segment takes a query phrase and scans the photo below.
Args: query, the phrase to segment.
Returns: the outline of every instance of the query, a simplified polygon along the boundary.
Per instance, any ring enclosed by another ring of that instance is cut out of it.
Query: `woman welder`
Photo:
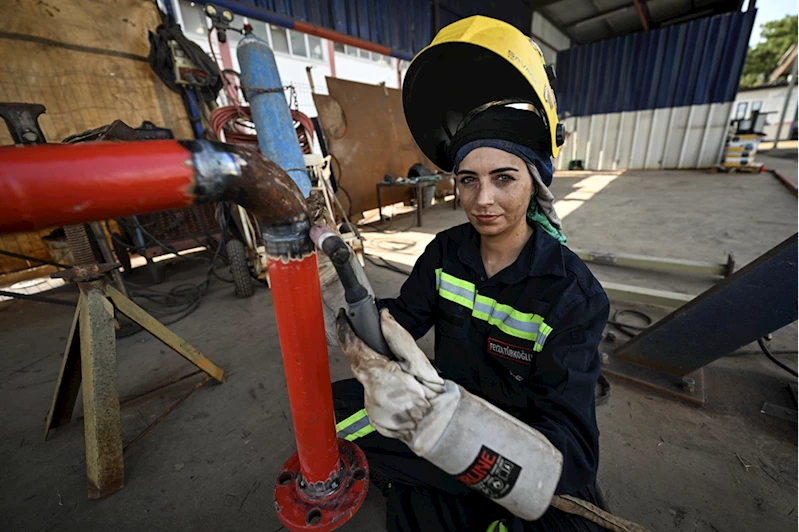
[[[351,362],[355,379],[333,384],[339,435],[358,442],[367,455],[374,477],[383,478],[388,504],[387,527],[390,531],[487,530],[600,530],[592,521],[548,507],[553,494],[568,494],[596,504],[596,478],[599,456],[594,391],[600,367],[597,349],[610,308],[605,292],[580,259],[566,248],[560,221],[552,206],[552,160],[563,141],[548,69],[538,46],[516,29],[503,22],[479,16],[461,20],[445,28],[413,61],[406,76],[403,96],[407,123],[422,151],[442,169],[454,171],[461,202],[470,222],[439,233],[419,259],[397,298],[380,301],[383,333],[397,361],[392,361],[370,350],[353,334],[343,314],[338,319],[338,341]],[[414,343],[433,326],[435,330],[435,369]]]

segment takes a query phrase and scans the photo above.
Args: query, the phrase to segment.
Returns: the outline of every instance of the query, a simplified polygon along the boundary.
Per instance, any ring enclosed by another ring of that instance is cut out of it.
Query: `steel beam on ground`
[[[724,263],[717,263],[691,260],[653,257],[643,255],[589,251],[578,249],[571,250],[585,262],[659,271],[717,276],[727,276],[732,273],[731,268],[735,266],[732,256],[728,256],[728,261]]]
[[[693,300],[695,296],[681,293],[646,288],[618,283],[606,282],[600,281],[608,297],[612,301],[617,300],[635,302],[659,306],[663,306],[673,308],[678,308]]]
[[[718,283],[708,290],[631,340],[617,351],[613,357],[679,376],[695,371],[733,351],[797,320],[797,235],[794,235],[742,269]]]

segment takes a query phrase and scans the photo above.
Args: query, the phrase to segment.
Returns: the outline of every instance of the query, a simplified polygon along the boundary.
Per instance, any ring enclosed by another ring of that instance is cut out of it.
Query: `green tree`
[[[789,15],[779,20],[764,23],[761,27],[761,42],[749,49],[743,69],[741,83],[741,88],[747,88],[757,86],[767,81],[770,74],[778,65],[780,59],[792,44],[797,44],[797,36],[799,29],[796,16]],[[790,69],[786,74],[790,74]]]

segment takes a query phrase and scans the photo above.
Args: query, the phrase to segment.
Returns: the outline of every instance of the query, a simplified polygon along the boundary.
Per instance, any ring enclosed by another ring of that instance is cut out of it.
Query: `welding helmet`
[[[449,25],[439,31],[432,43],[415,56],[406,73],[403,86],[403,103],[406,119],[412,135],[424,154],[445,171],[452,171],[454,154],[450,151],[450,144],[458,129],[475,114],[494,105],[504,105],[531,110],[533,127],[540,132],[540,145],[554,158],[564,141],[565,128],[558,120],[555,96],[551,84],[555,78],[554,69],[546,64],[539,46],[515,27],[505,22],[482,16],[472,16]]]

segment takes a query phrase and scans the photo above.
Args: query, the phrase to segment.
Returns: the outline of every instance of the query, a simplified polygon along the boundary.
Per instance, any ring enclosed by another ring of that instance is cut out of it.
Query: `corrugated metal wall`
[[[236,3],[254,7],[320,26],[408,53],[412,55],[428,44],[431,39],[432,8],[430,0],[236,0]]]
[[[735,97],[756,11],[722,15],[573,48],[558,53],[556,93],[559,113],[572,115],[565,122],[570,135],[557,163],[557,168],[566,168],[569,160],[581,159],[586,169],[604,170],[623,168],[685,168],[709,166],[717,162],[725,136],[731,103]]]

